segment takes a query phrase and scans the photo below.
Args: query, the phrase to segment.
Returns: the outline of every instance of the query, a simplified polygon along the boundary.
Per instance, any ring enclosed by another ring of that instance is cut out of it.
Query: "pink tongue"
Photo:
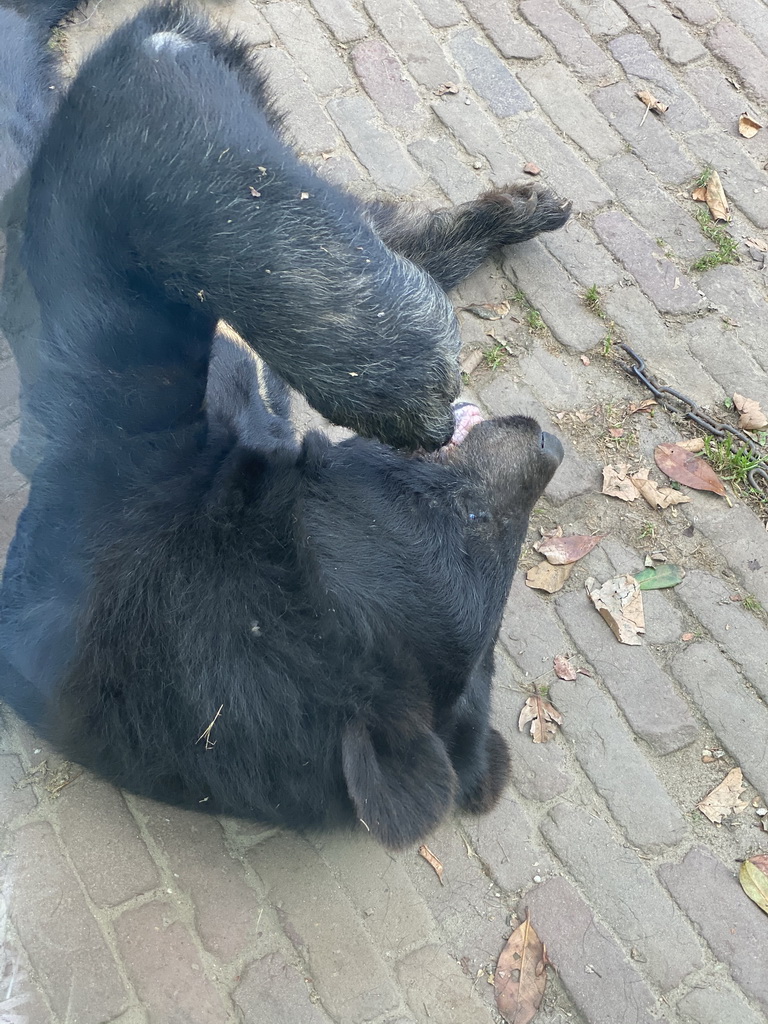
[[[454,417],[455,423],[454,432],[449,444],[456,446],[461,444],[465,440],[471,429],[483,420],[482,414],[477,406],[470,404],[464,404],[454,408]]]

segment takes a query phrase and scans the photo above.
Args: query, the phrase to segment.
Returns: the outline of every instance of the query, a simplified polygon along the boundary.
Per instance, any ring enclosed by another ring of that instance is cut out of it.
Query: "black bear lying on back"
[[[42,362],[32,401],[48,437],[8,559],[2,594],[3,696],[65,754],[134,792],[184,805],[303,828],[361,819],[380,841],[395,848],[419,839],[457,803],[472,812],[491,808],[507,780],[506,743],[488,724],[494,643],[531,508],[561,461],[561,445],[526,417],[480,422],[473,408],[451,408],[458,389],[456,321],[444,291],[477,268],[493,248],[563,225],[569,210],[545,191],[525,186],[490,194],[455,210],[421,213],[381,204],[364,205],[322,180],[284,146],[260,76],[246,49],[179,5],[161,4],[121,28],[85,64],[55,114],[33,166],[26,253],[43,323]],[[297,443],[287,419],[284,381],[327,417],[364,435],[335,445],[316,432]],[[211,352],[219,321],[225,321],[261,358],[225,332]]]

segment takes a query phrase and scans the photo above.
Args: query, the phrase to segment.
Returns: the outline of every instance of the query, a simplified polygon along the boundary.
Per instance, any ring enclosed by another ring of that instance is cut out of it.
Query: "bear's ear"
[[[372,731],[363,720],[357,719],[346,725],[342,738],[342,764],[348,790],[358,816],[382,844],[397,850],[419,840],[443,819],[452,806],[457,784],[456,776],[444,744],[425,723],[412,720],[389,726],[386,732]]]

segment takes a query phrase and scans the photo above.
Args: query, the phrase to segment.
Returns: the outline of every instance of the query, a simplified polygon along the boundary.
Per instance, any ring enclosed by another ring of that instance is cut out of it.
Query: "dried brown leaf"
[[[520,714],[518,724],[519,731],[524,731],[526,724],[531,723],[530,733],[534,743],[544,743],[556,735],[557,727],[563,724],[562,715],[548,702],[538,694],[528,698]]]
[[[696,187],[690,196],[697,201],[706,202],[707,190],[706,185]]]
[[[443,878],[444,868],[442,864],[439,860],[429,848],[429,847],[423,844],[418,849],[419,854],[433,869],[441,885],[443,885]]]
[[[452,81],[449,81],[439,86],[435,91],[437,96],[448,94],[454,95],[459,93],[460,87]]]
[[[625,463],[615,467],[611,465],[603,466],[603,481],[602,494],[615,497],[628,502],[634,501],[639,496],[639,492],[632,482],[628,475],[628,468]]]
[[[586,535],[571,535],[556,537],[546,537],[534,543],[533,548],[544,556],[551,565],[564,565],[578,561],[591,551],[603,539],[601,535],[594,536]]]
[[[633,576],[623,575],[608,579],[602,586],[592,576],[584,582],[588,596],[602,617],[607,623],[618,640],[626,645],[640,645],[639,634],[645,634],[644,613],[642,595],[639,585]]]
[[[741,813],[749,806],[748,801],[741,801],[740,796],[745,788],[741,768],[734,768],[726,775],[725,779],[706,796],[702,801],[697,804],[698,809],[712,822],[716,824],[721,824],[724,818],[734,813]]]
[[[722,496],[726,494],[725,487],[715,473],[707,463],[678,445],[670,443],[657,445],[654,455],[657,466],[671,479],[695,489],[710,491]]]
[[[730,221],[731,217],[729,206],[724,191],[720,177],[717,171],[713,170],[706,184],[695,189],[692,194],[693,199],[706,202],[712,216],[714,220]]]
[[[554,671],[558,678],[567,681],[574,681],[577,677],[577,671],[572,665],[567,657],[562,655],[559,655],[554,657]]]
[[[669,109],[668,105],[661,102],[650,92],[646,90],[641,90],[636,93],[637,97],[653,112],[659,114],[664,113]]]
[[[670,487],[661,487],[653,481],[648,478],[649,471],[646,467],[630,477],[631,481],[652,509],[664,509],[677,504],[690,502],[690,498]]]
[[[762,410],[759,403],[755,400],[749,399],[739,394],[735,393],[733,397],[734,406],[740,414],[740,418],[738,422],[739,428],[743,430],[757,430],[768,426],[768,420]]]
[[[754,248],[764,253],[768,253],[768,243],[761,239],[748,237],[744,239],[746,245],[751,248]]]
[[[650,412],[652,408],[658,405],[657,401],[654,399],[647,399],[637,403],[629,403],[627,410],[627,414],[630,415],[642,412]]]
[[[526,162],[523,167],[523,172],[530,175],[535,176],[540,174],[541,172],[540,168],[534,163],[530,162]]]
[[[677,441],[678,446],[686,451],[693,453],[697,453],[705,450],[706,445],[704,439],[700,437]]]
[[[563,586],[569,577],[573,569],[574,563],[570,563],[563,565],[553,565],[545,560],[527,571],[525,581],[527,586],[533,589],[538,589],[550,593],[558,592]]]
[[[497,1009],[508,1024],[529,1024],[536,1015],[544,995],[547,982],[546,967],[549,962],[545,948],[530,921],[530,916],[526,912],[526,918],[512,933],[500,955],[494,974],[494,981]]]
[[[768,854],[758,854],[744,861],[739,874],[739,881],[746,895],[756,903],[768,915]]]
[[[506,301],[498,303],[489,303],[473,304],[462,308],[463,311],[469,312],[481,319],[488,320],[500,320],[510,312],[510,303]]]
[[[740,135],[746,138],[753,138],[763,126],[752,118],[745,112],[740,115],[738,122],[738,131]]]

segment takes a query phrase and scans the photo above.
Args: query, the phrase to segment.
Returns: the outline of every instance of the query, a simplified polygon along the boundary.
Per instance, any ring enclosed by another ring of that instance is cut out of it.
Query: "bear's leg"
[[[423,268],[447,291],[479,267],[494,250],[502,246],[527,240],[541,233],[559,228],[567,221],[571,208],[569,203],[559,199],[551,191],[536,185],[524,183],[509,186],[483,194],[475,200],[456,207],[429,211],[410,204],[372,203],[365,208],[368,216],[380,237],[393,250]]]

